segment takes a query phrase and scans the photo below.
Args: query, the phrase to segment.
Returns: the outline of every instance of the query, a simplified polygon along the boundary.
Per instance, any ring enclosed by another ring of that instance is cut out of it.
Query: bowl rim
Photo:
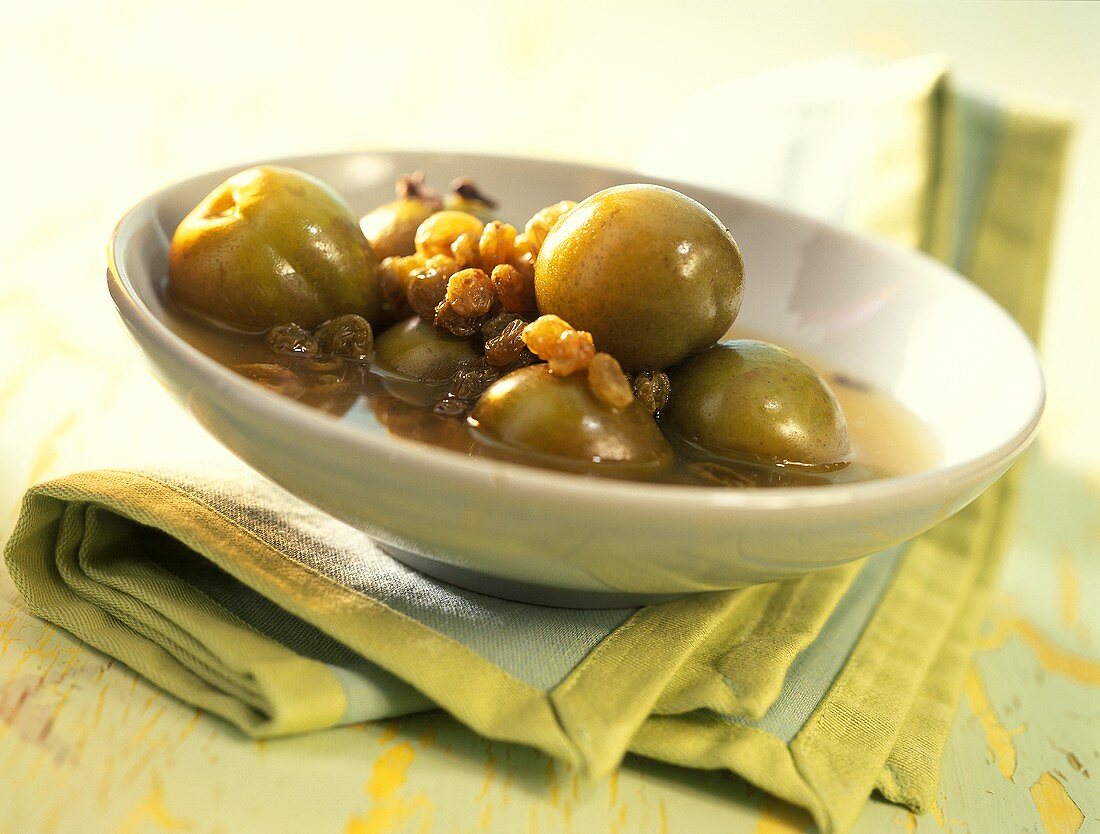
[[[624,168],[559,159],[443,150],[404,151],[382,148],[361,148],[354,150],[290,156],[230,166],[177,180],[142,198],[123,214],[109,236],[106,249],[108,290],[123,321],[225,397],[263,419],[297,428],[329,443],[351,445],[400,466],[430,471],[449,480],[527,493],[549,494],[564,501],[640,504],[655,509],[694,507],[770,512],[795,508],[830,507],[872,501],[887,501],[940,490],[945,483],[972,482],[994,477],[1021,454],[1037,433],[1046,398],[1046,385],[1036,348],[1017,321],[990,296],[959,273],[926,254],[889,241],[856,232],[754,198],[693,183],[675,181]],[[1029,417],[1017,432],[984,455],[905,475],[838,484],[757,489],[628,481],[559,472],[511,462],[477,457],[415,441],[365,431],[361,427],[268,390],[231,371],[178,336],[155,313],[135,289],[120,258],[129,233],[139,217],[179,187],[201,178],[230,175],[253,165],[305,166],[324,160],[338,161],[354,156],[385,156],[400,158],[463,158],[489,162],[556,165],[634,181],[655,181],[670,187],[735,199],[758,212],[791,218],[820,232],[891,257],[915,258],[991,306],[1028,348],[1029,369],[1035,376],[1039,394]]]

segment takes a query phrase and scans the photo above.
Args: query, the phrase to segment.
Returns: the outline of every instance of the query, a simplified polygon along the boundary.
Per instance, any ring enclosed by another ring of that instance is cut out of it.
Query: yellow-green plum
[[[476,433],[491,449],[502,450],[518,460],[574,471],[617,474],[623,477],[644,477],[664,470],[671,463],[671,449],[652,418],[635,399],[626,408],[613,408],[593,395],[584,373],[562,376],[551,373],[547,364],[536,364],[514,371],[498,380],[486,390],[471,413],[470,421]]]
[[[436,193],[424,185],[422,174],[401,176],[396,185],[397,196],[395,200],[377,207],[361,218],[360,226],[379,261],[388,257],[412,255],[415,251],[415,235],[418,228],[426,219],[443,207],[440,199]]]
[[[769,463],[789,463],[823,468],[847,462],[851,451],[845,418],[833,392],[814,369],[776,345],[754,340],[735,340],[721,343],[693,357],[670,372],[671,396],[660,416],[674,434],[714,454]]]
[[[726,333],[739,311],[743,295],[743,258],[731,234],[710,211],[684,194],[656,185],[635,184],[612,187],[590,196],[566,214],[549,231],[536,260],[535,289],[539,312],[558,315],[576,327],[590,332],[598,348],[613,355],[629,370],[655,370],[665,368],[715,343]]]
[[[260,331],[289,321],[310,328],[342,314],[357,314],[377,325],[382,306],[374,255],[347,204],[333,189],[315,178],[295,170],[277,166],[260,166],[237,173],[213,190],[181,221],[173,236],[169,251],[168,294],[175,302],[210,319],[241,330]]]
[[[418,317],[413,317],[388,329],[375,340],[373,364],[383,372],[427,383],[440,383],[448,381],[465,361],[477,358],[480,354],[473,342],[441,333],[430,323]]]
[[[384,387],[392,394],[410,403],[426,406],[433,404],[440,394],[446,393],[447,384],[464,363],[482,356],[472,341],[441,333],[430,323],[418,317],[413,317],[386,330],[374,342],[373,366],[382,373]]]

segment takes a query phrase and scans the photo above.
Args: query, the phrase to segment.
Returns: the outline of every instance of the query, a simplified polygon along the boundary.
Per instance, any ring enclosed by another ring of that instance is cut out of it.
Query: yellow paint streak
[[[417,753],[409,742],[402,742],[384,753],[375,763],[367,783],[366,789],[369,796],[376,801],[387,798],[403,786],[407,778],[408,770]]]
[[[423,793],[418,793],[408,802],[398,798],[394,798],[371,808],[367,815],[350,819],[345,828],[345,834],[386,834],[404,829],[407,822],[419,812],[421,816],[418,831],[425,834],[431,830],[433,806]]]
[[[1017,753],[1013,737],[1023,731],[1023,727],[1012,730],[1007,729],[1000,721],[990,701],[983,682],[976,667],[972,665],[968,670],[966,682],[966,694],[972,711],[979,720],[985,735],[988,748],[999,771],[1005,779],[1012,781],[1014,776],[1017,764]]]
[[[553,807],[558,808],[560,800],[560,792],[553,760],[548,760],[546,767],[545,776],[550,792],[550,800]]]
[[[768,794],[761,794],[760,816],[754,830],[754,834],[800,834],[807,831],[812,824],[812,820],[805,811]]]
[[[1079,582],[1072,554],[1068,549],[1063,549],[1059,555],[1058,564],[1058,570],[1061,618],[1067,626],[1074,626],[1078,620],[1079,600]]]
[[[490,744],[487,751],[482,784],[476,799],[480,801],[486,798],[490,789],[495,775],[497,760],[491,745]]]
[[[906,834],[915,834],[918,824],[916,815],[912,812],[908,812],[903,822],[903,826],[905,830]]]
[[[479,819],[479,829],[482,831],[487,831],[491,825],[493,808],[492,805],[486,805],[483,809]]]
[[[40,828],[40,834],[54,834],[58,829],[64,810],[64,805],[56,805],[51,808],[43,818]]]
[[[163,716],[166,710],[164,706],[160,706],[153,713],[143,726],[139,730],[133,738],[132,743],[138,743],[143,741]]]
[[[945,817],[938,800],[933,800],[930,810],[934,819],[935,819],[938,826],[942,829],[945,824]]]
[[[617,769],[609,776],[609,802],[612,806],[618,803],[619,772]]]
[[[664,799],[660,799],[658,803],[659,834],[669,834],[670,829],[667,809],[666,804]]]
[[[203,713],[201,710],[195,709],[191,718],[180,732],[177,740],[178,744],[184,742],[192,733],[196,727]]]
[[[1030,649],[1043,669],[1089,687],[1100,687],[1100,662],[1079,654],[1067,651],[1056,645],[1031,622],[1021,617],[1006,617],[998,620],[992,632],[982,637],[979,642],[979,649],[984,650],[994,649],[1004,644],[1010,636],[1018,636]]]
[[[97,788],[97,802],[102,807],[107,807],[110,798],[115,787],[114,777],[115,761],[112,757],[107,757],[104,763],[103,768]]]
[[[93,725],[98,725],[101,719],[107,691],[109,685],[104,685],[100,690],[93,713]]]
[[[195,827],[192,821],[173,816],[166,808],[164,802],[164,790],[158,779],[154,779],[150,793],[136,806],[131,811],[123,821],[118,830],[118,834],[133,834],[146,829],[150,824],[163,831],[182,831],[191,830]]]
[[[1080,809],[1067,792],[1061,782],[1048,771],[1043,773],[1036,782],[1031,785],[1030,792],[1040,817],[1045,834],[1075,834],[1083,825],[1084,817]]]
[[[383,727],[378,738],[378,742],[381,746],[387,744],[395,739],[398,733],[398,728],[396,722],[388,722]]]
[[[346,834],[382,834],[403,828],[418,813],[421,819],[418,831],[427,832],[432,826],[433,806],[424,794],[419,792],[409,801],[395,795],[406,783],[409,769],[416,755],[415,749],[409,742],[403,741],[385,752],[376,760],[364,789],[373,802],[367,814],[350,818],[345,827]]]

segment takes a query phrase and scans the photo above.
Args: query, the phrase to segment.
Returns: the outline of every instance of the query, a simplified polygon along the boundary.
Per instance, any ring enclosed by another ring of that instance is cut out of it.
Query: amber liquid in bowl
[[[476,456],[503,457],[516,462],[516,454],[504,455],[481,441],[463,416],[442,416],[433,412],[430,404],[442,394],[440,387],[388,376],[367,364],[331,357],[308,359],[277,355],[266,346],[261,335],[238,332],[215,326],[166,302],[167,324],[176,334],[209,357],[258,384],[364,428]],[[763,464],[717,457],[668,435],[675,457],[673,467],[646,479],[666,483],[702,486],[771,487],[836,484],[907,475],[933,466],[940,453],[930,427],[894,399],[857,379],[833,371],[811,357],[801,356],[824,377],[836,395],[847,420],[852,450],[851,463],[831,470]],[[616,477],[615,467],[594,465],[585,472]],[[531,461],[532,465],[547,466],[548,461]]]

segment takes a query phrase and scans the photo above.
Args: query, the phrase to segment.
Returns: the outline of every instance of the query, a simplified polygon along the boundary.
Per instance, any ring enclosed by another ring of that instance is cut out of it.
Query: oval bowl
[[[1044,403],[1043,378],[1033,346],[1012,318],[963,277],[928,257],[749,199],[686,184],[653,179],[701,201],[733,231],[746,260],[746,293],[737,326],[828,364],[891,395],[929,424],[943,451],[935,468],[902,477],[844,484],[758,490],[649,484],[583,477],[465,455],[391,436],[383,430],[340,420],[257,386],[217,363],[176,335],[168,325],[163,293],[169,241],[177,223],[201,198],[242,165],[179,182],[144,199],[122,218],[109,241],[108,286],[119,312],[160,378],[210,433],[251,466],[305,501],[366,532],[397,558],[438,578],[486,593],[550,605],[615,606],[778,580],[837,565],[899,545],[964,507],[1003,473],[1033,439]],[[319,177],[337,189],[359,214],[391,198],[394,177],[421,169],[434,184],[468,173],[500,201],[505,218],[518,223],[545,205],[639,179],[629,171],[551,161],[448,153],[354,152],[277,160]]]

